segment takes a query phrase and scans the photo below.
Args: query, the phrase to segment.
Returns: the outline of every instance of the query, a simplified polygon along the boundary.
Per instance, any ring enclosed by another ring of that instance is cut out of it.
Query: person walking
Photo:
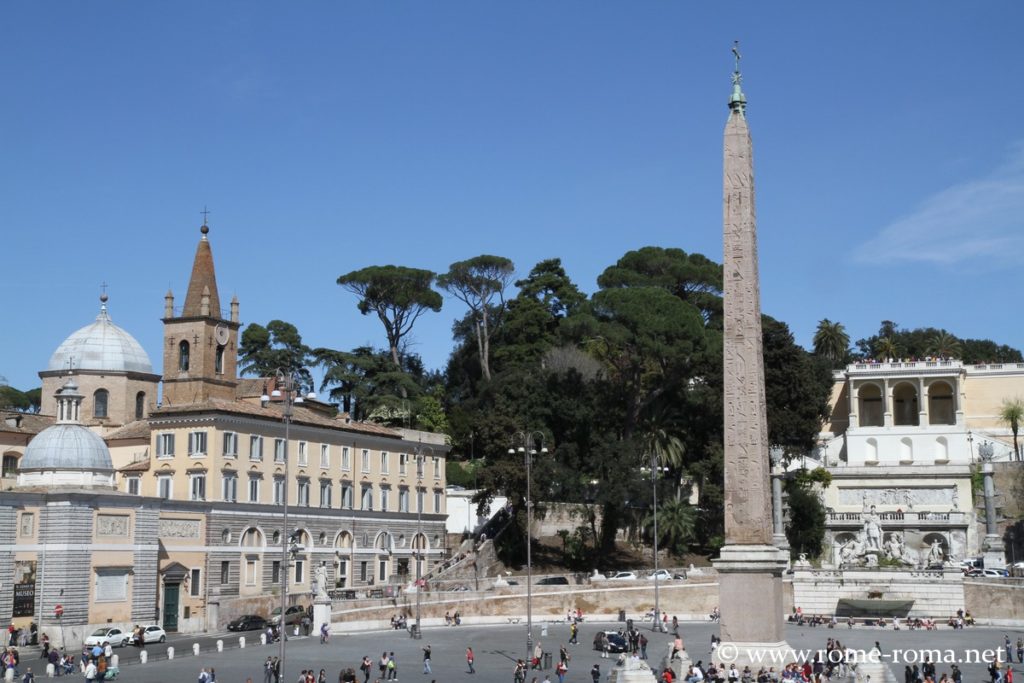
[[[431,668],[431,659],[432,649],[429,644],[423,648],[423,674],[427,675],[432,673]]]
[[[574,620],[570,625],[570,636],[569,643],[574,645],[578,644],[578,627]]]
[[[645,634],[640,634],[639,641],[640,648],[641,654],[642,659],[648,660],[647,651],[648,640]]]
[[[591,675],[593,683],[600,683],[601,673],[599,664],[594,664],[591,670]]]
[[[391,651],[388,656],[387,661],[387,676],[386,680],[398,680],[397,669],[397,663],[395,655],[393,651]]]
[[[263,677],[264,683],[272,683],[273,675],[273,663],[272,658],[268,656],[264,664],[264,673]]]
[[[361,663],[359,668],[362,672],[364,676],[364,683],[368,683],[369,681],[370,674],[372,663],[368,656],[364,656]]]
[[[466,652],[466,659],[468,667],[468,674],[475,674],[474,663],[475,659],[474,654],[472,647],[467,647]]]
[[[320,628],[320,644],[327,644],[329,637],[329,629],[327,623],[323,623]]]

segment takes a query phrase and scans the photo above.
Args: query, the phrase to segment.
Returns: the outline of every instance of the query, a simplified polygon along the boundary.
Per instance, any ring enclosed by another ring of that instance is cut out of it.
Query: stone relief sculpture
[[[929,552],[927,560],[927,564],[929,567],[937,565],[943,565],[945,557],[941,546],[938,540],[933,540]]]

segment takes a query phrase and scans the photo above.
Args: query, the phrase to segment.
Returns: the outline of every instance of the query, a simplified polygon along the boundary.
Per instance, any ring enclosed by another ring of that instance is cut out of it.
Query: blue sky
[[[1024,137],[1021,122],[1024,6],[1021,2],[784,3],[562,2],[47,3],[9,2],[0,7],[0,214],[3,308],[0,371],[15,387],[30,388],[60,340],[95,317],[100,282],[109,282],[111,316],[141,341],[159,369],[163,296],[169,286],[183,298],[204,204],[208,206],[222,301],[238,294],[243,322],[292,321],[310,345],[346,348],[384,341],[377,319],[359,316],[353,298],[334,283],[338,275],[367,265],[393,263],[444,271],[451,262],[486,252],[509,256],[523,275],[540,259],[558,256],[581,288],[593,292],[597,275],[627,251],[647,245],[673,246],[721,260],[721,135],[727,112],[732,40],[740,38],[756,161],[763,310],[788,323],[805,346],[823,316],[843,322],[854,339],[872,334],[884,318],[908,327],[931,325],[1024,348],[1019,310],[1018,262],[1024,243]],[[441,313],[420,319],[413,346],[431,367],[442,367],[451,348],[450,325],[464,310],[450,299]]]

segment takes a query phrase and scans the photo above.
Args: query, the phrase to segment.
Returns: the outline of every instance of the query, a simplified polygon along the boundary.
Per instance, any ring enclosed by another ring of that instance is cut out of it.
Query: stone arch
[[[937,380],[930,384],[928,390],[928,407],[929,425],[954,425],[956,421],[956,415],[955,397],[953,388],[947,381]]]
[[[879,427],[884,425],[884,415],[882,389],[877,383],[867,383],[860,386],[857,393],[859,426],[864,427]]]
[[[135,402],[135,420],[142,420],[145,416],[146,394],[143,390],[136,393]]]
[[[426,551],[430,551],[430,543],[428,537],[423,533],[421,532],[414,535],[411,544],[411,548],[417,551],[421,550]]]
[[[386,530],[381,530],[375,537],[373,545],[374,549],[392,552],[394,548],[394,542],[392,534]]]
[[[296,542],[308,550],[313,548],[312,538],[308,531],[304,528],[296,528],[295,538]]]
[[[182,340],[179,344],[179,353],[178,366],[180,372],[188,372],[190,364],[190,346],[188,340]]]
[[[922,539],[923,548],[919,551],[922,560],[926,560],[929,556],[930,550],[933,542],[938,541],[940,547],[941,547],[944,559],[950,558],[950,544],[949,540],[945,534],[940,532],[931,532],[924,535]]]
[[[261,548],[265,547],[265,534],[257,527],[247,527],[242,533],[239,538],[239,546],[245,548]]]
[[[909,382],[900,382],[893,389],[893,424],[899,426],[919,426],[919,399],[917,386]]]
[[[353,548],[353,542],[354,540],[351,533],[343,530],[336,534],[333,544],[335,549],[345,550],[349,550]]]

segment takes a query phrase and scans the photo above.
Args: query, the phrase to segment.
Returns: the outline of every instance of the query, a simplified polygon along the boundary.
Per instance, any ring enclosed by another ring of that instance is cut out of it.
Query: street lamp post
[[[429,446],[424,446],[420,443],[415,450],[417,473],[417,537],[414,546],[416,565],[415,620],[415,630],[412,637],[416,639],[421,638],[421,614],[420,610],[421,598],[421,593],[423,589],[422,576],[422,563],[425,540],[422,529],[422,512],[425,495],[423,488],[422,481],[425,467],[424,462],[424,451],[429,451],[433,457],[433,449]]]
[[[279,638],[279,662],[280,676],[282,680],[286,677],[285,665],[286,657],[286,614],[288,599],[288,577],[290,553],[292,545],[292,535],[289,531],[288,513],[289,461],[288,452],[289,448],[290,426],[294,413],[294,405],[304,403],[299,380],[292,372],[280,369],[275,372],[275,387],[270,395],[265,394],[261,396],[261,403],[266,407],[273,398],[282,400],[282,419],[285,427],[283,448],[284,470],[282,500],[282,530],[281,534],[282,554],[280,577],[281,591],[280,617],[278,622]],[[310,391],[309,398],[315,398],[316,394]]]
[[[654,605],[654,617],[652,621],[652,631],[662,632],[663,628],[660,618],[659,579],[658,534],[657,481],[662,471],[667,471],[668,467],[662,468],[657,465],[656,455],[653,451],[650,455],[650,472],[652,484],[653,539]]]
[[[527,563],[527,653],[526,662],[531,661],[533,654],[532,621],[532,533],[531,470],[532,458],[538,451],[535,447],[538,440],[541,447],[539,451],[542,455],[548,452],[544,444],[545,437],[541,431],[516,432],[512,437],[513,447],[509,449],[509,455],[520,453],[524,455],[526,475],[526,510],[527,514],[526,537]],[[520,444],[517,449],[515,446],[516,442]]]

